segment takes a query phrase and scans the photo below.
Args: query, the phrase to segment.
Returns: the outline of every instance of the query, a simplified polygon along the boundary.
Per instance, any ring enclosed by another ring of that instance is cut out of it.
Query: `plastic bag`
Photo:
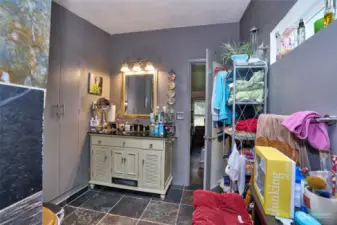
[[[236,145],[235,144],[231,154],[230,155],[228,161],[228,165],[226,169],[226,172],[232,181],[237,181],[239,177],[240,169],[240,154],[237,149]]]
[[[238,189],[240,194],[242,195],[244,193],[245,189],[245,183],[246,167],[246,159],[244,155],[240,155],[239,158],[240,170],[238,182]]]

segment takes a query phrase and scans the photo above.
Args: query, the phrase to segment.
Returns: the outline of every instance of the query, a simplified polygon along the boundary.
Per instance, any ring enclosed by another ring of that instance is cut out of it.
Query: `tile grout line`
[[[136,224],[137,225],[138,225],[141,219],[145,212],[152,200],[151,198],[150,200],[144,209],[144,210],[138,220]]]
[[[185,187],[184,185],[182,192],[182,195],[180,200],[178,209],[177,213],[176,222],[175,220],[175,225],[177,225],[179,214],[181,207],[181,203],[184,195]]]
[[[105,216],[106,218],[107,216],[112,209],[125,197],[125,193],[119,200],[120,201],[118,201],[114,204],[115,205],[111,207],[102,218],[102,219],[97,222],[96,225],[100,225],[98,224],[100,223],[104,220]]]
[[[125,193],[116,203],[112,206],[108,212],[108,213],[121,201],[126,195]]]

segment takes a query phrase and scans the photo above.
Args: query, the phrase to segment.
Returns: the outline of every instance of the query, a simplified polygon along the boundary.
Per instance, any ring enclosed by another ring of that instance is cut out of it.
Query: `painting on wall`
[[[0,82],[11,83],[34,87],[46,88],[48,71],[49,40],[50,32],[51,0],[1,0],[0,3]]]
[[[42,160],[43,138],[43,112],[48,73],[51,5],[51,0],[0,0],[0,147],[0,221],[0,225],[23,224],[42,224]]]
[[[89,72],[88,85],[88,93],[91,94],[98,95],[102,95],[103,87],[103,77],[95,75],[96,74],[90,73]]]

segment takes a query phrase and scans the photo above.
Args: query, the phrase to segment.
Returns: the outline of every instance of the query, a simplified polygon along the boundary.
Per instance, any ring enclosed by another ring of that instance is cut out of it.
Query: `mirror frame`
[[[125,93],[126,89],[125,84],[125,77],[128,76],[145,75],[149,75],[153,74],[153,113],[156,113],[157,101],[157,70],[153,70],[155,71],[146,71],[132,72],[134,71],[126,72],[122,73],[122,89],[121,108],[121,113],[124,118],[149,118],[150,116],[150,114],[129,114],[125,112],[124,101],[125,103]]]

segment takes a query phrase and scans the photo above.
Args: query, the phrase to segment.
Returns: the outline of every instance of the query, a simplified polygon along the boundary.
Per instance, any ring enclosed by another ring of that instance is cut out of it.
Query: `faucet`
[[[140,123],[139,119],[137,118],[133,120],[133,124],[138,124]],[[136,123],[136,122],[137,122],[138,123]]]

